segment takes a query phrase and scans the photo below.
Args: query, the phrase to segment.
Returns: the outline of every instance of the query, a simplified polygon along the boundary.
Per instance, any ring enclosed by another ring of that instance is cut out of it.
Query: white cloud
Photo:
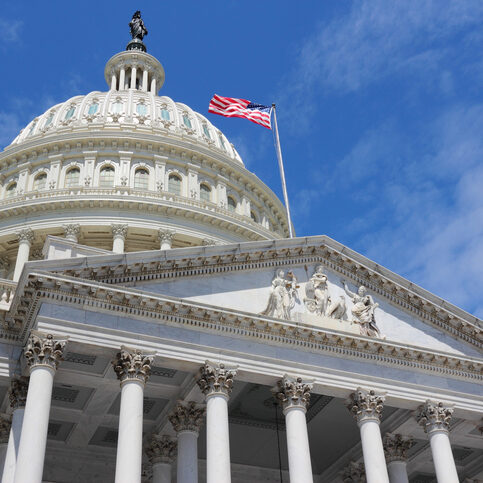
[[[22,126],[21,125],[18,116],[14,113],[0,111],[0,147],[4,147],[10,144],[13,140],[18,134]]]
[[[23,25],[23,22],[16,20],[0,18],[0,39],[1,43],[9,43],[18,42],[20,39],[20,32]]]

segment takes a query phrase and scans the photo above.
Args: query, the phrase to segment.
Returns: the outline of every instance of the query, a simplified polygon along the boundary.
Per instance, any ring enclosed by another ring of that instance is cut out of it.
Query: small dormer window
[[[94,103],[89,106],[88,113],[90,115],[94,115],[98,111],[99,105],[98,103]]]
[[[181,179],[178,175],[174,174],[170,174],[168,180],[168,190],[169,192],[177,195],[181,195]]]
[[[140,169],[136,169],[134,179],[134,188],[138,189],[147,190],[149,185],[149,174],[148,170],[143,168],[138,168]]]
[[[230,196],[228,196],[227,200],[228,210],[234,212],[236,211],[237,204],[235,200]]]
[[[161,111],[161,119],[169,121],[170,119],[170,114],[168,110],[164,108],[162,108]]]
[[[147,114],[147,106],[144,104],[137,104],[136,109],[137,114],[144,116]]]
[[[123,106],[122,102],[118,101],[116,101],[112,106],[112,112],[116,114],[118,114],[122,112]]]
[[[104,166],[100,171],[99,184],[100,187],[111,187],[114,185],[114,181],[115,171],[113,167],[109,165],[108,166]]]
[[[17,187],[17,183],[15,182],[13,182],[7,187],[6,192],[6,197],[9,198],[15,196]]]
[[[32,135],[34,130],[35,130],[36,124],[36,122],[34,122],[31,126],[27,135],[27,136],[31,136]]]
[[[211,199],[211,189],[207,184],[203,183],[200,186],[200,199],[204,201],[210,201]]]
[[[65,177],[65,186],[68,187],[78,186],[79,185],[80,175],[80,170],[77,166],[68,170]]]
[[[192,125],[191,121],[186,113],[185,115],[184,113],[183,118],[183,122],[185,126],[189,129],[192,129]]]
[[[226,152],[226,146],[224,142],[223,136],[220,134],[219,133],[219,138],[220,144],[223,150],[224,149]]]
[[[203,124],[203,131],[205,135],[208,139],[211,139],[211,136],[208,128],[206,124]]]
[[[45,173],[40,173],[35,177],[33,185],[33,189],[36,191],[40,191],[45,189],[46,185],[47,178],[47,174]]]
[[[257,223],[258,221],[256,214],[252,211],[251,210],[250,215],[251,219],[255,222]]]
[[[54,116],[54,115],[52,112],[46,120],[44,126],[44,128],[47,128],[52,123]]]
[[[74,114],[76,109],[75,107],[71,107],[66,113],[65,116],[65,120],[67,120],[73,117]]]

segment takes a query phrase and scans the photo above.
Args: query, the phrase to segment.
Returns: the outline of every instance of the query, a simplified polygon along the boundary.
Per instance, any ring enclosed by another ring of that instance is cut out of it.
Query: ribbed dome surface
[[[202,143],[208,147],[220,150],[224,155],[243,164],[238,153],[222,132],[203,116],[184,104],[176,102],[165,96],[157,96],[150,92],[129,89],[121,91],[113,90],[106,92],[95,91],[83,96],[77,96],[50,108],[45,113],[31,121],[12,142],[11,147],[32,140],[67,133],[73,133],[77,130],[84,132],[88,130],[112,130],[117,128],[123,131],[140,132],[148,132],[171,137],[180,137],[189,141]]]

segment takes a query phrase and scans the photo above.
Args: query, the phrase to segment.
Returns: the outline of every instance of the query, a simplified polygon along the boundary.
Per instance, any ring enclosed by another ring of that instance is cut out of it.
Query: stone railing
[[[17,284],[17,283],[10,280],[0,279],[0,310],[6,311],[9,310],[11,302],[13,298]]]
[[[171,203],[174,205],[183,205],[198,208],[231,218],[245,225],[251,226],[252,228],[273,238],[274,232],[254,221],[248,216],[241,215],[220,206],[212,202],[180,196],[166,191],[162,191],[144,190],[121,186],[116,186],[109,188],[86,187],[79,186],[67,188],[26,192],[19,195],[4,199],[0,201],[0,210],[29,202],[44,201],[55,199],[71,199],[77,197],[119,197],[128,196],[133,200],[145,200]],[[276,233],[281,237],[287,236],[282,234],[277,229]]]

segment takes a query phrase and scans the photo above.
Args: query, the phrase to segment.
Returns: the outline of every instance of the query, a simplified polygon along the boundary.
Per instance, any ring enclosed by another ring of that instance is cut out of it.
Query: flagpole
[[[293,238],[293,234],[291,218],[288,198],[284,170],[281,149],[280,145],[278,129],[275,104],[273,102],[272,107],[274,126],[274,134],[275,147],[277,155],[280,173],[285,204],[286,212],[288,220],[289,234],[290,238]]]

